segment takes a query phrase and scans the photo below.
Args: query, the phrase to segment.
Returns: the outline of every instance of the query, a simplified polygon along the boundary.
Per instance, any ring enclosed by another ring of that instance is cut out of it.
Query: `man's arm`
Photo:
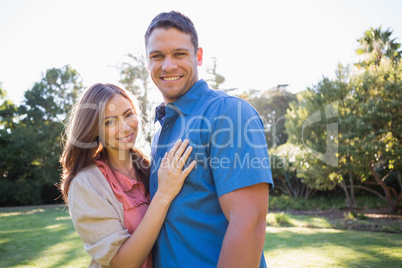
[[[259,267],[261,256],[265,241],[266,219],[266,215],[268,211],[268,207],[269,187],[267,183],[260,183],[258,184],[235,190],[219,197],[219,201],[222,209],[229,223],[223,242],[218,264],[218,268],[229,267]]]

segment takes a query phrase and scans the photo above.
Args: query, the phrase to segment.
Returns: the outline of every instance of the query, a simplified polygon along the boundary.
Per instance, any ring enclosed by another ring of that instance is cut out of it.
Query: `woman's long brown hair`
[[[64,149],[60,159],[62,167],[62,176],[59,188],[62,194],[64,201],[68,204],[68,192],[72,181],[79,172],[94,164],[94,160],[102,160],[109,162],[106,150],[102,145],[99,138],[101,129],[99,117],[104,114],[104,110],[107,103],[114,95],[120,94],[130,102],[138,118],[142,118],[135,98],[129,92],[113,84],[104,84],[98,83],[87,89],[73,108],[70,114],[65,133],[66,136]],[[148,192],[150,169],[150,160],[140,149],[134,148],[131,152],[133,164],[137,178],[145,185],[146,193]],[[141,130],[139,123],[139,133]]]

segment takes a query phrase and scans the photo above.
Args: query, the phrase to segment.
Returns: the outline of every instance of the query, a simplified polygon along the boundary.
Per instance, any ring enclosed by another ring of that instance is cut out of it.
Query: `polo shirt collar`
[[[162,124],[164,118],[166,114],[165,105],[165,104],[163,101],[161,104],[156,107],[155,112],[155,118],[154,123],[156,123],[158,121]]]
[[[200,99],[204,92],[208,87],[207,83],[202,79],[197,81],[189,91],[178,99],[172,103],[176,107],[180,110],[180,112],[186,115],[189,115]],[[161,103],[160,105],[156,107],[155,119],[154,122],[159,121],[162,125],[164,118],[166,115],[166,107],[165,103]]]

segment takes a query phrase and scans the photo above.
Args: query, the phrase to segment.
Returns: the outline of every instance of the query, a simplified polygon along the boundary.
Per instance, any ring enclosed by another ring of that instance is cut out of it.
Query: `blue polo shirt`
[[[182,190],[172,202],[154,248],[154,267],[182,267],[201,268],[216,267],[219,257],[223,240],[228,224],[220,206],[218,198],[223,195],[237,189],[260,183],[266,183],[273,184],[262,120],[253,107],[245,101],[227,94],[223,91],[209,89],[205,81],[199,80],[187,93],[172,103],[166,105],[162,104],[156,108],[156,118],[162,126],[155,135],[152,144],[152,161],[150,181],[150,193],[152,199],[157,189],[158,183],[157,172],[161,161],[166,151],[170,149],[178,139],[188,139],[193,149],[186,166],[193,160],[197,160],[197,165],[185,180]],[[263,253],[260,267],[266,267]]]

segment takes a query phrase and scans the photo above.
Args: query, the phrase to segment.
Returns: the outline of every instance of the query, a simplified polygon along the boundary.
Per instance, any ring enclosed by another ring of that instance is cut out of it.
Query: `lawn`
[[[328,221],[321,217],[290,216],[283,214],[270,214],[267,218],[268,223],[266,239],[264,250],[268,267],[402,267],[402,233],[367,232],[333,229]],[[59,206],[51,207],[42,206],[38,207],[8,208],[0,208],[0,267],[87,267],[90,259],[83,249],[83,245],[73,227],[67,211]],[[280,227],[281,220],[283,225],[292,227]]]
[[[38,267],[42,268],[49,267],[87,267],[90,259],[83,249],[83,244],[74,229],[68,213],[63,209],[64,207],[56,206],[58,207],[30,207],[7,209],[0,209],[0,267]]]

